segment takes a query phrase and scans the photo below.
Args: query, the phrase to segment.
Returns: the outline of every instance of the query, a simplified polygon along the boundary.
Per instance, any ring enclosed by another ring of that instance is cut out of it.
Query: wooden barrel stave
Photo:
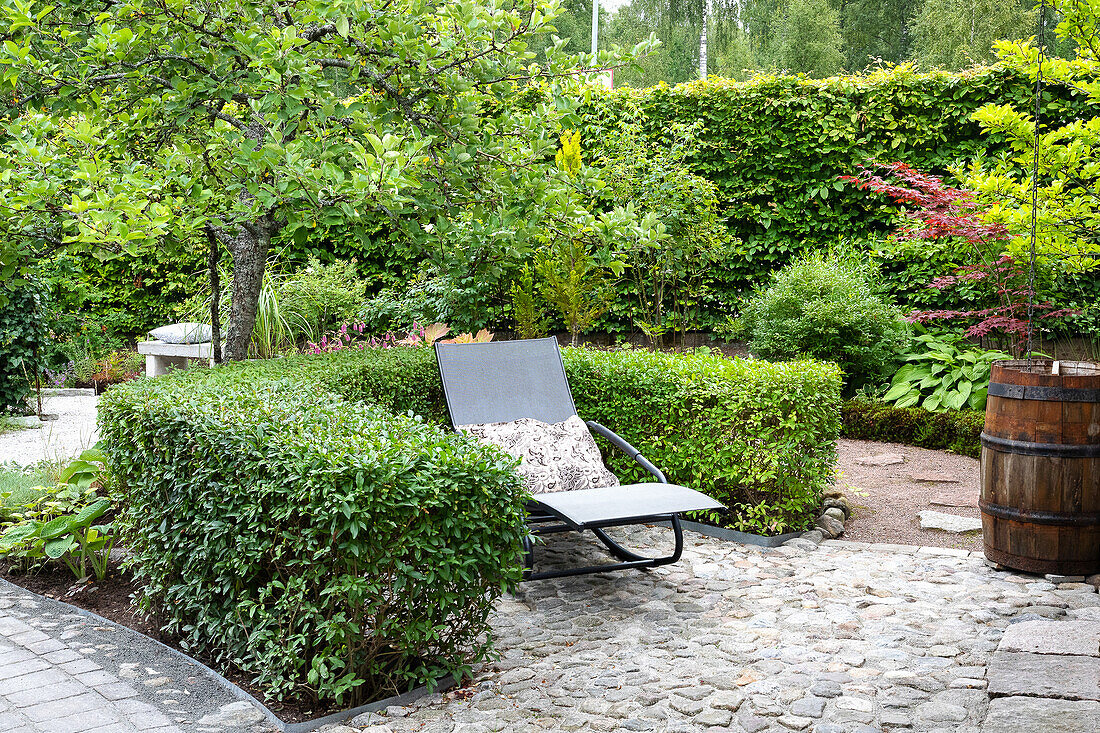
[[[985,551],[988,559],[1023,571],[1077,575],[1100,572],[1100,400],[1093,399],[1100,393],[1100,367],[1078,363],[1063,363],[1063,375],[1051,375],[1049,362],[1037,362],[1031,372],[1020,368],[1021,363],[995,364],[986,416],[981,463],[981,502]],[[1093,401],[1068,401],[1051,398],[1088,398]],[[992,385],[1006,385],[1001,390]]]

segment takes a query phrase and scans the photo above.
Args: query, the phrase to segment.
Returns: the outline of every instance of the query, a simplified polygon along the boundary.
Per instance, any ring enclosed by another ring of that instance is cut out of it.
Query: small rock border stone
[[[803,533],[799,536],[783,543],[784,546],[791,546],[806,550],[814,550],[822,541],[839,538],[844,533],[844,523],[850,516],[852,512],[852,506],[841,490],[834,489],[825,493],[820,514],[815,520],[814,528]]]

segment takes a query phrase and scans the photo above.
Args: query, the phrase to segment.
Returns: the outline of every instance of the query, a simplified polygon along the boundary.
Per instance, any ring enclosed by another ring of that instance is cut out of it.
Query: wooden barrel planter
[[[981,508],[985,555],[989,560],[1021,571],[1067,575],[1087,575],[1100,572],[1100,365],[1082,362],[1059,362],[1059,373],[1054,375],[1051,360],[994,362],[991,375],[981,453]]]

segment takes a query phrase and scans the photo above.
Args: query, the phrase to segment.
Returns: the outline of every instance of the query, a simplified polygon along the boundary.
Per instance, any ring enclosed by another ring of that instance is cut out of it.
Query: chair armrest
[[[640,452],[621,437],[606,427],[594,421],[586,421],[587,426],[594,432],[606,439],[613,445],[631,458],[660,482],[667,484],[667,480],[663,472],[646,459]]]

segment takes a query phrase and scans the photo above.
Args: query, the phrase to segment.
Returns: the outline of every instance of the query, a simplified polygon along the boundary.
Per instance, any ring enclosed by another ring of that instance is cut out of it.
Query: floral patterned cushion
[[[619,485],[619,479],[604,466],[600,451],[586,425],[580,417],[575,415],[560,423],[552,424],[529,418],[524,418],[511,422],[466,425],[459,428],[483,443],[493,445],[522,460],[518,470],[527,489],[533,494],[595,488]]]

